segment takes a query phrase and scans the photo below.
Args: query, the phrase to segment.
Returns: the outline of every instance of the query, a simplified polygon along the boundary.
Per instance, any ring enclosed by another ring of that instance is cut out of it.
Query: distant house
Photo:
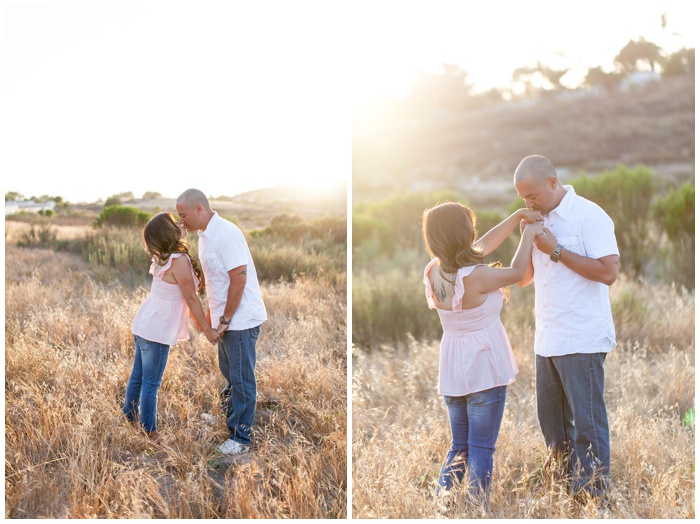
[[[56,205],[54,201],[49,201],[42,203],[38,203],[31,200],[27,201],[5,201],[5,216],[21,212],[31,212],[35,213],[42,212],[49,210],[53,211]]]
[[[629,91],[632,87],[642,86],[654,81],[657,81],[661,79],[661,74],[655,71],[635,71],[625,76],[620,82],[620,89],[623,91]]]

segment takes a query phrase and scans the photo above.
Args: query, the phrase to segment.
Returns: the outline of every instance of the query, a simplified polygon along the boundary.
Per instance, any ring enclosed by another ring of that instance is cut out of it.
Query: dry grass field
[[[633,282],[621,277],[611,288],[611,299],[616,316],[618,345],[606,360],[606,400],[611,432],[611,491],[605,506],[590,500],[577,502],[566,493],[565,484],[543,472],[546,451],[537,420],[534,391],[532,291],[515,289],[511,301],[504,306],[503,321],[512,343],[519,369],[516,382],[508,388],[506,407],[494,461],[494,478],[489,509],[467,507],[464,485],[453,491],[451,508],[446,515],[439,514],[433,495],[437,474],[451,438],[446,407],[436,391],[439,341],[415,342],[368,352],[356,347],[353,352],[353,437],[352,441],[353,518],[434,518],[443,517],[482,518],[695,518],[695,426],[682,424],[682,417],[695,403],[694,292],[678,291],[668,286]],[[425,315],[437,314],[425,308]]]
[[[218,405],[218,392],[222,386],[215,348],[200,334],[172,349],[159,395],[158,428],[166,437],[162,447],[152,447],[145,435],[127,423],[120,411],[133,359],[132,319],[148,292],[143,286],[129,287],[116,280],[95,280],[86,261],[70,253],[16,247],[16,241],[26,224],[7,222],[5,252],[5,518],[343,518],[346,514],[347,454],[346,293],[323,281],[303,280],[260,284],[270,319],[263,325],[257,348],[258,403],[251,453],[229,460],[211,451],[227,437],[228,431]],[[70,237],[78,232],[58,226],[58,238]],[[214,417],[210,424],[201,415],[206,413]]]

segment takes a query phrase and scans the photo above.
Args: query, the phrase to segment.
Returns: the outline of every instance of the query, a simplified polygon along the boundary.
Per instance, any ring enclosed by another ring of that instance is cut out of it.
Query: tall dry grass
[[[126,422],[120,411],[133,360],[132,319],[148,292],[145,288],[124,286],[117,280],[100,281],[93,277],[87,263],[73,254],[43,249],[22,249],[6,243],[5,419],[5,517],[26,518],[128,518],[151,517],[184,518],[343,518],[346,514],[346,300],[331,284],[301,279],[293,283],[262,284],[262,291],[270,319],[263,325],[257,348],[258,401],[251,454],[228,460],[211,452],[229,433],[217,403],[222,385],[215,349],[199,334],[172,349],[158,399],[158,425],[166,437],[164,446],[154,449],[143,434]],[[211,425],[201,417],[204,412],[215,416]]]
[[[511,341],[520,371],[514,384],[508,387],[506,407],[495,456],[491,502],[487,511],[467,506],[464,485],[454,490],[448,515],[438,514],[433,494],[440,465],[451,441],[447,411],[436,389],[439,349],[439,340],[386,346],[370,352],[355,347],[353,353],[353,400],[352,501],[354,518],[432,518],[441,516],[471,518],[694,518],[695,481],[694,426],[683,426],[682,417],[694,404],[694,293],[646,282],[636,283],[622,276],[611,288],[612,303],[617,304],[616,319],[619,344],[605,360],[606,398],[611,436],[611,490],[606,506],[591,500],[577,502],[567,494],[565,483],[551,478],[543,468],[547,453],[536,416],[532,307],[532,291],[514,289],[512,301],[504,306],[503,321]],[[426,309],[425,315],[437,314]]]

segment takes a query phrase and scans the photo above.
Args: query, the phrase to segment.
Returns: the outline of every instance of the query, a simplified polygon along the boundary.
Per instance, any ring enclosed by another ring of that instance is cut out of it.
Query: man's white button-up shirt
[[[205,284],[212,325],[215,329],[219,324],[219,318],[224,312],[230,280],[228,271],[241,266],[247,266],[247,280],[241,301],[230,322],[228,330],[242,330],[260,326],[267,318],[266,310],[263,303],[255,266],[248,245],[242,232],[236,225],[221,217],[215,212],[204,231],[199,231],[198,250],[205,278]]]
[[[535,247],[532,256],[534,275],[536,314],[535,352],[539,355],[549,357],[580,353],[610,352],[616,344],[614,326],[609,297],[609,286],[585,278],[577,274],[560,262],[552,262],[549,255],[542,252]],[[580,255],[596,259],[610,255],[619,255],[612,219],[598,205],[577,195],[572,186],[566,185],[567,193],[558,206],[544,218],[544,224],[555,236],[564,249]]]

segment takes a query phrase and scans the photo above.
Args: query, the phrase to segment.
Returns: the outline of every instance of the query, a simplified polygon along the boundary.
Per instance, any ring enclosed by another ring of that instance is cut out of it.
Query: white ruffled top
[[[154,257],[149,273],[154,276],[150,292],[148,296],[141,306],[132,323],[132,333],[150,341],[172,346],[179,341],[189,340],[188,325],[188,308],[178,284],[169,283],[163,280],[164,275],[171,266],[173,259],[188,255],[182,253],[173,253],[164,266],[158,265]],[[200,282],[192,270],[195,288]]]
[[[429,308],[438,310],[443,330],[443,336],[441,341],[438,386],[438,391],[441,395],[454,396],[462,396],[514,382],[518,370],[509,340],[499,316],[503,305],[503,296],[499,289],[489,293],[485,302],[474,308],[462,310],[462,299],[464,295],[464,277],[468,276],[478,265],[465,267],[458,270],[455,282],[455,290],[451,312],[436,308],[433,291],[428,274],[439,259],[435,258],[426,267],[424,273],[425,292]]]

